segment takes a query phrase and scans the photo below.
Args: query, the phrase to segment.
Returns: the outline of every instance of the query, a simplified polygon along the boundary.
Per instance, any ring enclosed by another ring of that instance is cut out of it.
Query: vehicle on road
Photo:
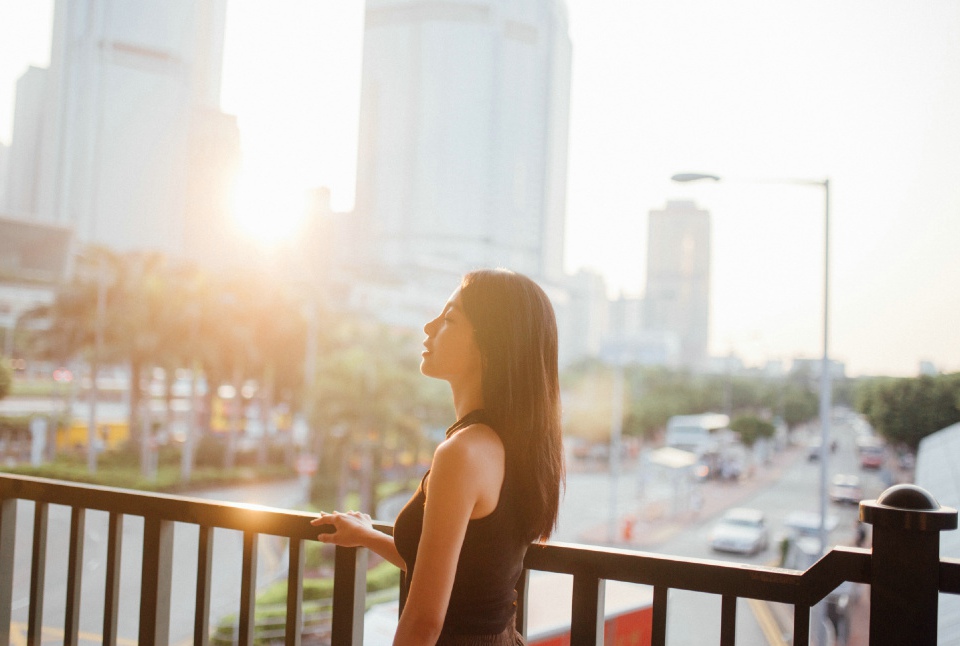
[[[863,497],[863,493],[859,476],[851,475],[838,474],[833,477],[829,492],[829,496],[832,501],[839,503],[859,504]]]
[[[675,415],[668,419],[665,437],[666,446],[688,451],[700,456],[718,449],[721,432],[727,429],[729,424],[729,417],[722,414],[707,413],[695,415]]]
[[[861,469],[879,469],[886,463],[886,451],[884,445],[880,443],[865,443],[860,445],[858,450]]]
[[[820,526],[820,513],[811,511],[793,511],[784,519],[784,524],[791,532],[797,536],[815,537],[819,536]],[[838,524],[838,520],[835,515],[829,514],[825,518],[825,528],[828,533],[834,530]]]
[[[807,446],[808,452],[807,456],[809,461],[814,461],[819,460],[820,456],[820,448],[822,443],[819,436],[810,439]]]
[[[766,550],[769,544],[769,533],[766,523],[765,514],[760,510],[748,508],[732,508],[727,511],[713,528],[710,534],[710,545],[713,550],[718,551],[746,554],[756,554]]]

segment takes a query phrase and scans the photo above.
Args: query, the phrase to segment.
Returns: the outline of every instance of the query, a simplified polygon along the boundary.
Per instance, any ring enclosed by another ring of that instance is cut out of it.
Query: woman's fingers
[[[310,522],[311,525],[331,524],[337,517],[335,513],[329,513],[321,511],[319,517],[312,520]]]

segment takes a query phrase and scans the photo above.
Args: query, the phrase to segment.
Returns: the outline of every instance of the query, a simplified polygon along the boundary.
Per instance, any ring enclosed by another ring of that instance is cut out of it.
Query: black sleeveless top
[[[481,518],[469,520],[458,560],[457,568],[442,632],[446,634],[471,635],[486,635],[501,633],[513,616],[516,606],[516,584],[522,571],[522,564],[529,542],[517,537],[521,535],[516,526],[517,515],[510,513],[508,502],[512,493],[510,471],[506,469],[497,505],[491,513]],[[414,495],[401,511],[395,521],[394,532],[395,545],[407,566],[408,583],[413,580],[419,543],[422,533],[426,492],[424,487],[425,475]],[[458,430],[475,423],[486,423],[482,411],[472,411],[447,430],[447,438]]]

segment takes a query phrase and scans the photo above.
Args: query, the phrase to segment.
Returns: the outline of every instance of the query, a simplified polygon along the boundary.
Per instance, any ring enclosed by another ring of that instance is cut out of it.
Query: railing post
[[[169,635],[174,522],[154,517],[148,516],[144,520],[144,531],[141,576],[139,643],[160,646],[165,646],[168,642]]]
[[[0,499],[0,646],[7,646],[10,642],[11,610],[13,603],[13,588],[14,550],[16,531],[17,499],[12,498]]]
[[[366,581],[368,551],[364,548],[350,548],[338,546],[335,551],[335,558],[332,625],[331,643],[339,645],[358,645],[363,643],[363,625],[365,609]]]
[[[909,644],[916,646],[937,646],[937,632],[939,583],[939,531],[957,528],[957,510],[941,507],[929,492],[915,485],[896,485],[884,491],[876,501],[860,502],[860,519],[873,525],[871,572],[870,646]]]

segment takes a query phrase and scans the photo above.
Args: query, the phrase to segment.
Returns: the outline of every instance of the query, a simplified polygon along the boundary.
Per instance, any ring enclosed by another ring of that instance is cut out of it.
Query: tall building
[[[30,69],[19,83],[10,164],[10,211],[19,218],[72,227],[79,242],[96,242],[118,250],[151,249],[183,255],[191,228],[190,218],[207,216],[214,199],[204,195],[189,175],[198,165],[204,167],[206,191],[224,191],[239,147],[235,123],[219,110],[226,0],[136,2],[129,0],[56,0],[50,66],[48,70]],[[218,152],[209,154],[212,139]]]
[[[391,270],[408,269],[415,274],[425,268],[456,274],[478,266],[505,266],[546,280],[562,279],[571,53],[565,6],[561,0],[368,0],[366,8],[356,202],[356,215],[371,245],[365,258]]]
[[[711,240],[709,211],[698,209],[692,201],[668,201],[664,209],[650,211],[649,216],[647,269],[645,303],[645,329],[651,332],[674,333],[679,338],[680,360],[685,367],[702,368],[708,354]]]
[[[37,213],[39,182],[39,146],[41,131],[44,92],[48,75],[48,70],[32,66],[18,79],[16,86],[16,100],[14,114],[14,129],[5,173],[7,180],[7,212],[14,216],[31,217]]]

